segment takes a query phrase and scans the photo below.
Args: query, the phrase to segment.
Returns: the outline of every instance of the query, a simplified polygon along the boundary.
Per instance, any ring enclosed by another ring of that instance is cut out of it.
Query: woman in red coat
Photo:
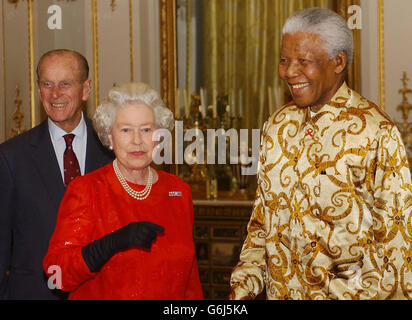
[[[173,114],[164,105],[158,93],[145,83],[129,83],[112,88],[107,98],[97,110],[93,120],[101,142],[114,151],[116,158],[113,163],[84,176],[76,178],[69,184],[59,210],[55,232],[50,241],[48,251],[43,263],[44,269],[50,277],[59,277],[55,282],[65,291],[70,291],[69,299],[203,299],[192,235],[194,218],[190,187],[176,176],[150,167],[152,155],[157,143],[152,137],[155,130],[160,128],[173,129]]]

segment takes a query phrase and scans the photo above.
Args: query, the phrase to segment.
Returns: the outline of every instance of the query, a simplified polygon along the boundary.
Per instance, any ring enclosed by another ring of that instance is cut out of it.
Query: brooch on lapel
[[[169,197],[181,197],[182,195],[183,194],[179,191],[170,191],[169,193]]]

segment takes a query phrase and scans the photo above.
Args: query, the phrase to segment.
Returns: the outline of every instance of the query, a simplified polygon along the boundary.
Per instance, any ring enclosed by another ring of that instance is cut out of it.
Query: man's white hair
[[[298,11],[287,19],[283,27],[282,34],[292,34],[299,32],[314,34],[318,35],[324,42],[323,47],[327,53],[330,59],[336,56],[341,51],[345,51],[347,56],[347,67],[351,64],[353,56],[353,36],[352,32],[349,28],[345,19],[333,11],[328,9],[318,8],[311,8]]]

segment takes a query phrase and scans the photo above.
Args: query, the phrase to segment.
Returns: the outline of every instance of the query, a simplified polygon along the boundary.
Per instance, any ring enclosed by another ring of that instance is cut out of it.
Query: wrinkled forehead
[[[81,72],[80,63],[77,58],[73,55],[69,53],[55,53],[43,58],[39,65],[39,78],[42,79],[52,76],[58,75],[64,78],[69,78],[65,80],[68,80],[70,78],[74,80],[81,80]]]
[[[315,52],[320,54],[325,52],[323,39],[317,34],[311,33],[301,32],[297,32],[292,34],[288,33],[284,35],[282,39],[281,50],[281,54],[290,53],[302,53],[311,52],[315,53]]]

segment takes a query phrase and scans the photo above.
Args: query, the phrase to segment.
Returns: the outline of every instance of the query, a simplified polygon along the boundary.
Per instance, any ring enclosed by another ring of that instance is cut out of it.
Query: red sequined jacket
[[[149,197],[142,201],[136,200],[129,196],[116,178],[112,163],[102,168],[84,176],[77,178],[71,182],[62,201],[59,211],[55,231],[50,241],[48,251],[43,263],[45,272],[54,277],[53,281],[57,286],[60,282],[57,277],[60,273],[62,290],[70,292],[69,299],[148,299],[153,300],[172,299],[203,299],[194,246],[192,231],[194,219],[190,187],[176,176],[158,170],[159,180],[153,184]],[[91,242],[134,221],[150,221],[164,227],[165,231],[157,237],[149,251],[138,247],[133,247],[115,254],[97,273],[91,273],[81,255],[81,248]],[[143,186],[128,184],[139,192]]]

